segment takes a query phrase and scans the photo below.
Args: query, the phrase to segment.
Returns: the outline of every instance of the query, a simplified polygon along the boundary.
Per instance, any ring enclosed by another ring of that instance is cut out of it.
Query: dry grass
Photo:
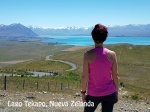
[[[17,69],[18,70],[22,70],[27,71],[25,70],[32,71],[54,71],[56,70],[61,71],[66,70],[71,68],[71,66],[67,64],[60,62],[54,61],[50,61],[46,60],[45,62],[45,59],[36,59],[38,60],[33,60],[20,63],[11,65],[6,67],[1,68],[1,70],[5,71],[6,70],[10,70],[14,69],[13,70]]]
[[[143,95],[150,96],[150,74],[149,76],[150,70],[150,46],[136,46],[128,44],[118,44],[114,45],[110,45],[104,46],[116,52],[118,59],[118,65],[120,81],[125,83],[125,88],[126,88],[131,91],[136,92]],[[92,48],[91,46],[91,48],[83,49],[78,51],[66,53],[60,54],[55,56],[54,59],[60,59],[70,61],[78,65],[79,66],[79,70],[78,71],[80,75],[82,71],[82,67],[83,53]]]
[[[65,76],[64,78],[66,79],[61,79],[64,77],[60,76],[49,76],[39,77],[41,78],[37,77],[19,77],[15,76],[17,77],[7,77],[7,85],[6,87],[7,91],[45,91],[61,93],[63,92],[64,93],[70,93],[74,94],[76,90],[77,91],[80,91],[80,85],[81,85],[80,81],[74,80],[75,81],[71,80],[67,80],[69,79]],[[3,90],[4,88],[4,77],[0,77],[0,90]]]
[[[150,95],[150,80],[149,76],[150,70],[150,46],[136,46],[128,44],[117,44],[115,45],[107,45],[106,47],[116,52],[118,58],[118,62],[119,76],[120,77],[119,81],[125,83],[125,89],[136,93],[146,97],[147,99]],[[55,81],[67,82],[71,80],[73,82],[80,82],[82,70],[82,67],[83,53],[92,48],[91,46],[91,48],[87,48],[71,52],[63,52],[54,56],[53,58],[56,59],[69,61],[74,63],[77,64],[78,68],[78,70],[74,71],[73,74],[77,74],[78,75],[76,78],[71,76],[67,75],[64,73],[58,77],[54,77]],[[43,80],[43,83],[46,82],[53,80],[53,79],[49,77],[50,78],[46,78],[44,82]],[[32,82],[34,82],[35,81],[29,80]],[[38,80],[42,80],[44,79],[40,79]],[[47,88],[45,87],[44,87],[42,88]],[[23,64],[22,66],[24,66]],[[20,66],[21,68],[21,65]]]
[[[25,42],[9,41],[0,41],[0,62],[8,61],[25,60],[31,59],[35,59],[39,58],[44,57],[51,54],[57,54],[63,52],[61,51],[68,48],[71,46],[62,46],[64,45],[60,46],[50,45],[45,43],[39,42]]]

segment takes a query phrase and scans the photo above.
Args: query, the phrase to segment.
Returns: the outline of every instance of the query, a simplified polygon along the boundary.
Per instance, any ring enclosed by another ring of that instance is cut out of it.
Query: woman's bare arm
[[[85,91],[87,87],[88,79],[88,74],[89,76],[88,69],[88,64],[87,53],[85,53],[84,56],[83,62],[83,66],[82,79],[82,91]]]
[[[112,63],[112,77],[117,90],[118,93],[118,74],[117,61],[116,53],[114,51],[108,50],[107,54],[108,58]]]
[[[86,91],[88,82],[89,75],[88,68],[88,56],[87,55],[89,54],[85,53],[84,55],[83,62],[83,66],[82,79],[82,91]],[[86,97],[84,93],[82,96],[83,103],[84,102],[85,102]]]
[[[118,74],[117,61],[116,53],[114,52],[112,52],[113,58],[112,72],[112,77],[117,90],[117,94],[118,92]]]

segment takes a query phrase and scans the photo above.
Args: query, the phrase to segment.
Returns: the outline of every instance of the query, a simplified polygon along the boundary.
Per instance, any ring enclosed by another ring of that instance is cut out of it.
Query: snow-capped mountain
[[[47,27],[35,26],[29,25],[31,26],[27,26],[28,28],[33,29],[56,29],[54,30],[62,29],[66,29],[70,30],[68,29],[72,30],[81,29],[85,29],[85,30],[89,28],[87,27],[88,28],[82,27],[77,27],[73,26],[63,27],[62,26],[58,27]]]
[[[32,29],[31,30],[39,35],[63,35],[61,36],[66,35],[91,35],[91,32],[93,28],[93,27],[94,26],[85,28],[83,27],[79,28],[74,26],[72,27],[59,27],[55,28],[49,27],[41,27],[29,26],[28,28]],[[108,28],[109,36],[132,36],[130,37],[137,36],[135,37],[140,36],[150,36],[150,24],[141,24],[135,25],[130,24],[128,25],[122,26],[116,25],[118,26],[107,26]]]
[[[0,37],[34,37],[38,35],[35,33],[30,29],[24,26],[19,23],[19,24],[4,25],[1,24],[0,27]]]
[[[143,37],[141,36],[146,37],[150,37],[150,24],[142,24],[134,25],[131,24],[123,26],[118,26],[108,27],[109,35],[112,36],[129,36],[133,37],[135,36],[138,37],[136,36]]]
[[[55,28],[51,27],[47,27],[31,26],[27,26],[27,27],[20,24],[16,24],[6,25],[0,24],[0,37],[36,37],[38,35],[42,35],[59,36],[57,35],[62,36],[67,35],[65,36],[76,35],[91,35],[91,32],[94,26],[90,27],[77,27],[73,26],[67,27],[57,27]],[[108,28],[109,36],[133,36],[131,37],[137,36],[142,37],[150,37],[150,24],[140,24],[136,25],[128,24],[130,25],[120,26],[107,26]]]
[[[91,29],[92,28],[85,28],[83,27],[79,28],[74,26],[70,27],[54,27],[56,28],[48,27],[41,27],[29,26],[27,27],[31,29],[31,30],[39,35],[62,35],[60,36],[67,35],[90,35]]]

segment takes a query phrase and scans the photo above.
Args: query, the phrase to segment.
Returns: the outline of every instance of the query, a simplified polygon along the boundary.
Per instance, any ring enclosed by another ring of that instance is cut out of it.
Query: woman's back
[[[103,44],[106,39],[108,34],[107,27],[101,24],[96,24],[94,28],[91,33],[95,46],[95,48],[89,51],[84,54],[83,63],[82,82],[82,91],[81,89],[82,97],[82,101],[85,102],[94,102],[94,106],[85,106],[84,111],[85,112],[94,112],[100,102],[102,106],[102,112],[112,112],[113,110],[114,102],[115,104],[118,100],[118,77],[117,62],[116,53],[105,48],[103,48]]]
[[[101,47],[97,47],[99,48],[95,48],[88,52],[89,69],[89,75],[88,90],[88,94],[92,96],[102,96],[110,94],[116,92],[116,89],[112,79],[111,72],[112,66],[111,55],[109,55],[108,50],[108,49]]]

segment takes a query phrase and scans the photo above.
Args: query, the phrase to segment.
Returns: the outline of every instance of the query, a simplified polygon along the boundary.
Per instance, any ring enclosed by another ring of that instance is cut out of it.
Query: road
[[[55,60],[50,58],[54,55],[50,55],[46,56],[46,59],[44,60],[47,60],[57,61],[70,65],[72,68],[64,71],[70,71],[78,69],[77,68],[77,66],[73,63],[67,61],[59,60]]]
[[[59,60],[55,60],[50,58],[54,55],[49,55],[47,56],[46,56],[45,60],[48,61],[52,60],[50,61],[56,61],[64,63],[69,65],[73,68],[66,70],[64,71],[70,71],[78,69],[77,68],[77,66],[73,63],[67,61]],[[39,77],[51,75],[54,75],[52,71],[52,73],[42,72],[33,72],[29,71],[29,72],[34,74],[34,76],[32,75],[34,77]],[[0,74],[0,76],[12,76],[12,74]],[[14,76],[22,76],[20,75],[15,75],[14,73]],[[55,71],[57,71],[56,69]]]

